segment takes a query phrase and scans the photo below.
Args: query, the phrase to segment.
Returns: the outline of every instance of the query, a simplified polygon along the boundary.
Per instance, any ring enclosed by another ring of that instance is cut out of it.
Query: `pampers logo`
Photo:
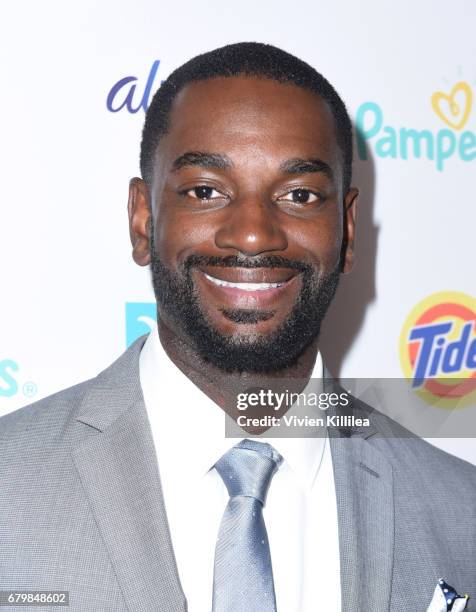
[[[12,359],[6,358],[8,359],[0,359],[0,398],[10,398],[16,395],[21,390],[23,394],[26,398],[32,398],[37,394],[38,388],[35,382],[30,381],[20,382],[20,369],[18,363]]]
[[[150,303],[138,302],[128,302],[125,306],[126,332],[126,346],[128,347],[139,337],[150,332],[156,321],[157,314],[156,313],[157,306],[154,302]]]
[[[463,80],[454,85],[449,92],[437,91],[430,97],[431,106],[438,119],[446,126],[436,130],[418,129],[411,127],[395,127],[387,122],[382,108],[376,102],[366,102],[359,106],[356,116],[356,135],[358,156],[363,160],[367,160],[367,145],[371,146],[376,157],[406,160],[412,158],[418,159],[422,158],[433,162],[438,171],[443,171],[448,158],[457,158],[466,162],[476,159],[476,132],[468,130],[461,131],[466,125],[471,113],[473,101],[473,93],[469,84]]]
[[[19,367],[17,363],[10,359],[0,360],[0,397],[12,397],[18,392],[18,383],[16,378]]]
[[[400,355],[402,367],[406,377],[412,380],[412,387],[428,403],[449,407],[454,407],[464,405],[476,398],[476,299],[463,293],[455,292],[440,292],[429,296],[420,302],[412,311],[405,322],[400,339]]]

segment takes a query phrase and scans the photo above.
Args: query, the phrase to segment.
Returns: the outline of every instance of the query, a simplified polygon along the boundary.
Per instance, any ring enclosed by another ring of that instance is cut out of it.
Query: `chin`
[[[240,340],[240,342],[249,343],[256,341],[262,341],[274,336],[277,332],[280,326],[274,323],[271,325],[265,323],[259,324],[225,324],[222,326],[213,326],[215,333],[231,338]]]

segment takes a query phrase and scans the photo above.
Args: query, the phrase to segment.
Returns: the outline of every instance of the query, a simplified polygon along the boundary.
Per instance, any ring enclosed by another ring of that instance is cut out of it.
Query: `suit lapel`
[[[392,466],[378,448],[379,440],[373,439],[377,431],[373,424],[372,410],[364,405],[354,401],[350,404],[346,414],[358,418],[370,418],[370,427],[355,426],[331,428],[329,432],[337,501],[341,574],[342,612],[353,612],[360,609],[369,612],[388,612],[390,604],[394,550],[394,507]],[[325,370],[326,384],[338,391],[343,391],[335,381],[329,380],[329,374]]]
[[[114,364],[99,377],[84,402],[77,416],[77,427],[83,428],[83,439],[72,451],[73,459],[109,555],[129,610],[166,610],[170,612],[184,612],[186,608],[185,598],[180,585],[166,515],[153,440],[140,387],[138,365],[139,353],[143,342],[137,342]]]
[[[338,515],[340,556],[341,562],[342,612],[352,612],[356,610],[365,610],[369,612],[383,612],[389,610],[392,578],[394,546],[394,507],[392,470],[387,461],[365,439],[336,437],[330,439],[334,470]]]

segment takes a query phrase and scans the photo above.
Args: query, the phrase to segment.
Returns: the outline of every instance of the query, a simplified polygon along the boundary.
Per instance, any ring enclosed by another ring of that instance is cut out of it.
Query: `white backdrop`
[[[126,211],[128,179],[138,173],[139,144],[149,79],[150,98],[162,79],[193,55],[232,42],[255,40],[275,44],[311,63],[335,85],[364,134],[355,166],[355,184],[361,187],[358,221],[358,266],[353,274],[344,280],[327,322],[322,343],[323,354],[334,373],[349,377],[411,377],[412,364],[408,360],[408,332],[431,307],[431,321],[452,321],[452,332],[441,336],[446,343],[459,338],[463,322],[476,320],[474,245],[476,218],[473,186],[476,151],[476,36],[476,4],[470,0],[381,2],[263,1],[240,0],[239,6],[221,2],[77,1],[24,2],[4,4],[0,16],[1,79],[0,114],[2,191],[0,233],[0,415],[96,374],[124,351],[127,341],[148,330],[144,317],[151,316],[153,297],[147,270],[136,267],[131,260]],[[464,361],[452,374],[465,377],[476,373],[475,322],[466,340]],[[476,445],[470,440],[438,440],[439,445],[476,463]],[[131,78],[111,96],[111,89],[126,76]]]

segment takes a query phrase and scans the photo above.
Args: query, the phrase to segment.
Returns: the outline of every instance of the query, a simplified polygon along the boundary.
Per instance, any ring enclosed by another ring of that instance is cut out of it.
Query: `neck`
[[[311,377],[318,350],[318,337],[302,353],[296,363],[289,367],[273,372],[260,373],[244,372],[227,372],[210,363],[203,360],[194,347],[186,338],[178,334],[159,318],[158,329],[161,343],[168,356],[181,371],[203,392],[232,418],[236,421],[238,417],[243,414],[237,407],[237,394],[253,390],[263,390],[281,391],[286,390],[299,393],[304,389]],[[248,408],[246,412],[247,417],[256,418],[269,414],[278,418],[282,416],[291,406],[283,406],[276,412],[272,407],[266,412],[261,405],[254,408]],[[248,433],[260,434],[268,428],[259,426],[247,429]]]

